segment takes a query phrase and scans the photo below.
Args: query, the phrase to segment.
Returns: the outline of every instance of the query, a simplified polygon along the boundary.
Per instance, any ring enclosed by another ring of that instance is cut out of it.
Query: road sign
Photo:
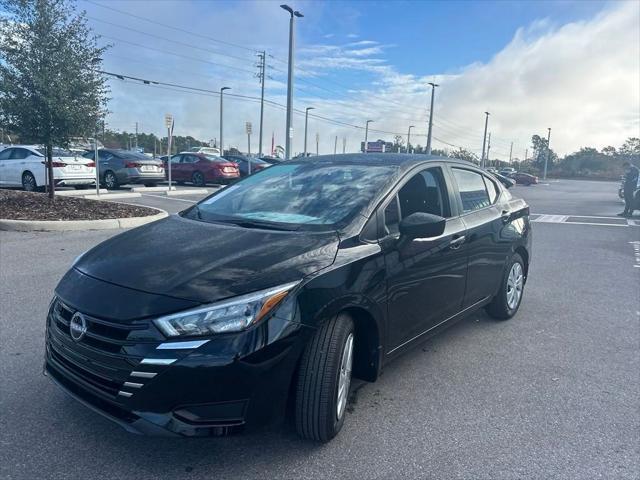
[[[252,132],[252,123],[250,122],[246,122],[246,132],[249,136]]]
[[[173,115],[168,113],[166,113],[164,119],[165,117],[165,124],[166,128],[170,129],[172,127],[173,121]]]

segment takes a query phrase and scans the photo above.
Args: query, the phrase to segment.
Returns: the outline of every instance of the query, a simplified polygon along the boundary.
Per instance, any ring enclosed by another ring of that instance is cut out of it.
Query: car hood
[[[299,280],[306,276],[332,264],[336,256],[339,238],[336,232],[304,232],[276,231],[194,221],[175,215],[120,234],[100,244],[83,255],[73,267],[87,275],[113,284],[155,294],[159,294],[202,303],[206,303]]]

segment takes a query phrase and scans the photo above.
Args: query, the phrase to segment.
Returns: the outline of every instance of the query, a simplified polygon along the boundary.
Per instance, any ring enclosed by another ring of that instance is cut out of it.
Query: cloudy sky
[[[514,158],[523,158],[532,134],[546,135],[548,126],[552,128],[552,147],[562,155],[584,146],[620,145],[628,136],[640,136],[640,2],[569,1],[537,1],[525,2],[430,2],[300,1],[290,4],[305,15],[297,23],[294,105],[294,153],[303,150],[304,108],[315,107],[309,121],[309,150],[315,151],[317,134],[320,153],[333,153],[336,135],[340,152],[345,138],[347,151],[355,151],[364,137],[365,120],[373,119],[369,139],[383,138],[390,141],[413,125],[412,143],[425,145],[429,109],[430,81],[437,82],[434,113],[433,148],[463,147],[480,154],[485,111],[490,111],[491,157],[507,159],[512,141]],[[253,122],[252,152],[258,149],[260,83],[255,76],[258,49],[268,52],[263,150],[269,152],[273,133],[277,144],[284,144],[288,31],[288,13],[279,8],[280,1],[192,1],[80,0],[77,8],[86,10],[92,28],[111,46],[103,66],[109,72],[206,90],[198,93],[171,87],[112,79],[109,124],[113,129],[131,131],[137,121],[141,131],[162,133],[164,113],[171,112],[176,120],[176,133],[206,140],[219,138],[219,96],[213,93],[224,86],[232,88],[225,96],[225,147],[234,146],[246,151],[245,122]]]

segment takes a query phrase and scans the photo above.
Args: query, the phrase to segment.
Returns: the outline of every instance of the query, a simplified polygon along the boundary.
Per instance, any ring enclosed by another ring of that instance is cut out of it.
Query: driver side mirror
[[[403,218],[399,224],[399,231],[401,235],[410,238],[430,238],[439,236],[444,233],[446,222],[445,218],[435,215],[422,212],[417,212]]]

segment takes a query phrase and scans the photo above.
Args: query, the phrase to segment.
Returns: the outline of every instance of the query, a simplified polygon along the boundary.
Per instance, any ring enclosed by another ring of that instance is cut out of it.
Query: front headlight
[[[167,337],[186,336],[197,336],[240,331],[247,328],[261,319],[275,307],[299,282],[294,282],[226,300],[217,303],[180,312],[155,319],[154,323]]]

